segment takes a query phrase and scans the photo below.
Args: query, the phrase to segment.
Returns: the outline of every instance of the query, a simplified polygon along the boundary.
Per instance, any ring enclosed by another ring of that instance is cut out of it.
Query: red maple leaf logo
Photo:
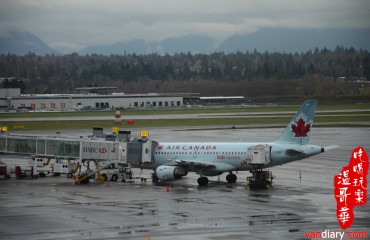
[[[296,124],[292,124],[292,129],[295,134],[294,138],[295,137],[307,137],[308,132],[310,131],[311,125],[312,124],[306,124],[304,120],[301,117],[297,122]]]

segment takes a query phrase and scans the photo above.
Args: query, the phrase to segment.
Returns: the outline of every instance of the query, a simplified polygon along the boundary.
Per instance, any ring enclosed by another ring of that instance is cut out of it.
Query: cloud
[[[190,0],[186,1],[178,0],[109,0],[105,1],[95,0],[67,0],[61,1],[39,0],[14,0],[0,2],[0,26],[23,28],[37,35],[51,46],[61,48],[81,48],[89,45],[106,44],[133,39],[155,40],[159,41],[169,37],[188,35],[204,34],[220,41],[234,34],[241,34],[253,32],[265,27],[288,28],[361,28],[370,29],[370,1],[366,0],[312,0],[308,1],[296,0],[264,0],[260,1],[250,0]]]

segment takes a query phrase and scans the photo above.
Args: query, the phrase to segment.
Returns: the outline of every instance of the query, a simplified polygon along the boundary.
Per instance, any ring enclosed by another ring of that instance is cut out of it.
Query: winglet
[[[280,137],[275,141],[278,142],[297,144],[309,144],[309,135],[311,131],[313,124],[314,115],[316,110],[317,104],[317,100],[306,100],[302,105],[300,109],[292,119]]]

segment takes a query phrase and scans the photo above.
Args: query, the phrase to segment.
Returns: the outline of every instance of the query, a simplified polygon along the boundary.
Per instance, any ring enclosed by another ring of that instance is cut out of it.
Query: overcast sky
[[[88,45],[108,44],[133,39],[155,40],[159,41],[169,37],[176,37],[190,34],[195,35],[204,34],[221,41],[232,35],[254,32],[263,27],[323,29],[321,28],[365,28],[370,30],[370,0],[243,0],[103,0],[0,0],[0,32],[13,27],[24,29],[38,36],[50,46],[57,49],[68,48],[78,50]]]

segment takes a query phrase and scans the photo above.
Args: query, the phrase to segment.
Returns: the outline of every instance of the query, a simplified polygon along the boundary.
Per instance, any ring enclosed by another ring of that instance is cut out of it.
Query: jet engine
[[[187,170],[185,169],[173,166],[159,166],[158,168],[157,166],[156,172],[155,170],[158,179],[161,180],[167,181],[169,180],[173,180],[177,178],[180,178],[187,175]]]

